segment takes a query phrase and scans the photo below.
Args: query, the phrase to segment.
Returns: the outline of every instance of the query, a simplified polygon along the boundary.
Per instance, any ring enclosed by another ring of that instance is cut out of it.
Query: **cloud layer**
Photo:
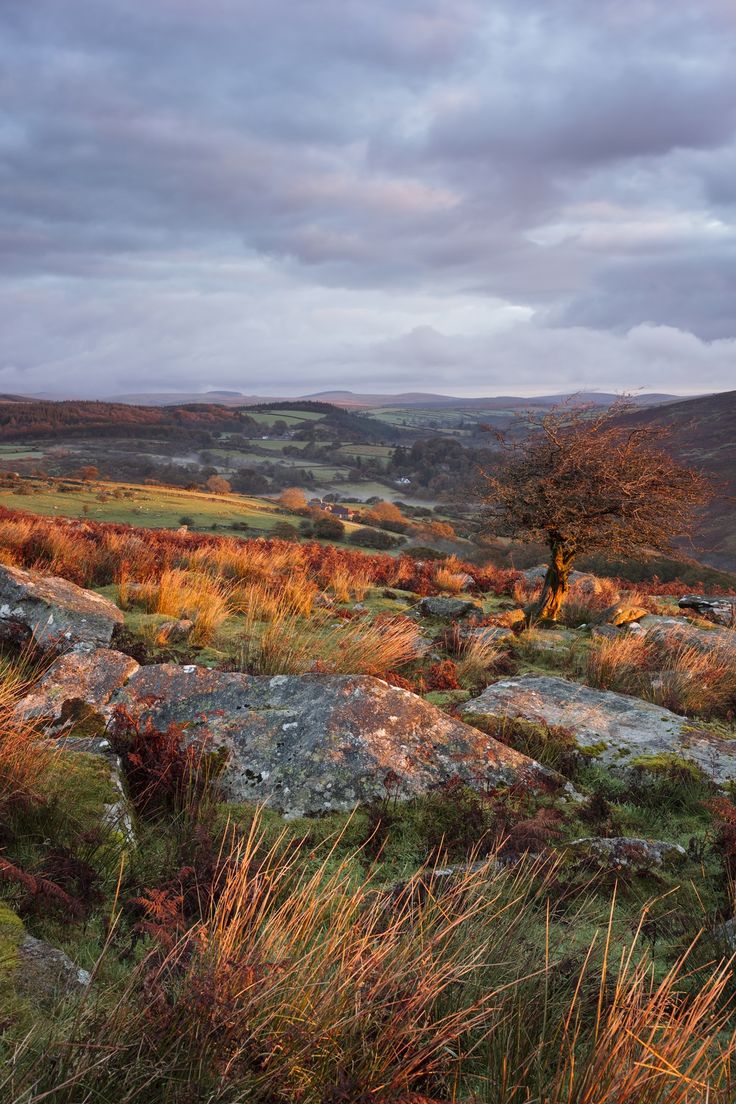
[[[562,390],[578,386],[696,391],[736,387],[736,13],[729,0],[688,5],[657,0],[390,0],[207,0],[3,0],[0,17],[0,391],[90,393],[219,387],[284,394],[336,386],[373,390],[420,388],[464,393]]]

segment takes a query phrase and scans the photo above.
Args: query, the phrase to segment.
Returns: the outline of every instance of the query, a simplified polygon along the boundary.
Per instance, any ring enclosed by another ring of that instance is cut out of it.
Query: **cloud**
[[[135,386],[257,386],[264,390],[395,382],[397,386],[441,386],[449,370],[455,391],[483,385],[483,357],[491,357],[501,391],[513,369],[545,391],[566,388],[572,376],[591,374],[610,386],[688,387],[687,357],[705,389],[729,385],[722,358],[736,332],[733,304],[736,287],[736,71],[731,61],[736,19],[726,0],[683,6],[662,0],[499,0],[311,0],[307,3],[247,0],[106,0],[8,0],[0,6],[0,198],[0,387],[40,391],[59,384],[104,395]],[[666,357],[642,333],[680,334]]]

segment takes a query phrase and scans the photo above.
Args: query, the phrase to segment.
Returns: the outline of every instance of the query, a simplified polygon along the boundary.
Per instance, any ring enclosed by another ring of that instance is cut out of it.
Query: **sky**
[[[232,389],[252,394],[289,395],[339,388],[371,392],[418,390],[461,395],[528,394],[590,389],[698,393],[736,388],[736,2],[730,0],[238,0],[0,0],[0,392],[108,396],[149,391]]]

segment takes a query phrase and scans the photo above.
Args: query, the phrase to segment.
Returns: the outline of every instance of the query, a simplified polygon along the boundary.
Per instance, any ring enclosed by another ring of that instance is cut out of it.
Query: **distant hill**
[[[27,438],[72,437],[83,435],[104,436],[168,435],[178,436],[189,431],[221,429],[236,430],[246,416],[230,407],[201,403],[184,406],[160,408],[103,402],[81,401],[29,401],[0,403],[0,440],[22,440]]]
[[[684,463],[701,469],[725,484],[725,493],[715,501],[708,511],[697,541],[703,547],[697,550],[698,558],[717,567],[736,571],[736,390],[669,403],[663,407],[654,407],[632,413],[625,418],[629,423],[668,426],[672,432],[670,451]]]
[[[116,403],[156,406],[161,405],[179,405],[187,403],[214,403],[228,405],[270,405],[278,402],[291,404],[302,401],[316,401],[343,407],[371,408],[384,407],[423,407],[500,410],[547,407],[574,397],[579,401],[608,405],[617,398],[616,394],[603,392],[576,392],[535,396],[506,395],[502,396],[466,397],[418,392],[386,393],[378,394],[358,393],[347,390],[330,390],[291,398],[248,395],[237,391],[213,390],[202,393],[145,393],[115,396],[111,401]],[[680,401],[680,397],[667,394],[651,393],[632,396],[632,403],[643,406]]]

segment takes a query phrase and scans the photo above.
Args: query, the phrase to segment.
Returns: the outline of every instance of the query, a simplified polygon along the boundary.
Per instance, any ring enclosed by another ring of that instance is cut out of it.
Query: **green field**
[[[244,523],[255,532],[269,532],[277,523],[286,521],[298,526],[300,517],[268,500],[231,494],[219,494],[148,485],[100,482],[86,484],[63,480],[51,482],[45,481],[24,481],[22,494],[5,488],[0,490],[0,505],[47,516],[87,517],[91,520],[125,524],[147,528],[178,529],[182,517],[191,517],[195,531],[212,532],[235,523]],[[360,527],[347,521],[345,528],[349,532]],[[68,492],[59,491],[59,484],[75,488]]]
[[[278,521],[290,520],[288,513],[263,500],[235,495],[218,495],[163,487],[99,482],[91,485],[77,484],[72,492],[61,492],[56,484],[40,483],[22,494],[4,489],[0,492],[0,504],[11,509],[19,509],[50,516],[88,517],[92,520],[120,523],[153,528],[178,528],[182,516],[191,516],[197,529],[206,531],[235,522],[244,522],[253,529],[270,530]],[[101,494],[107,501],[100,501]]]

